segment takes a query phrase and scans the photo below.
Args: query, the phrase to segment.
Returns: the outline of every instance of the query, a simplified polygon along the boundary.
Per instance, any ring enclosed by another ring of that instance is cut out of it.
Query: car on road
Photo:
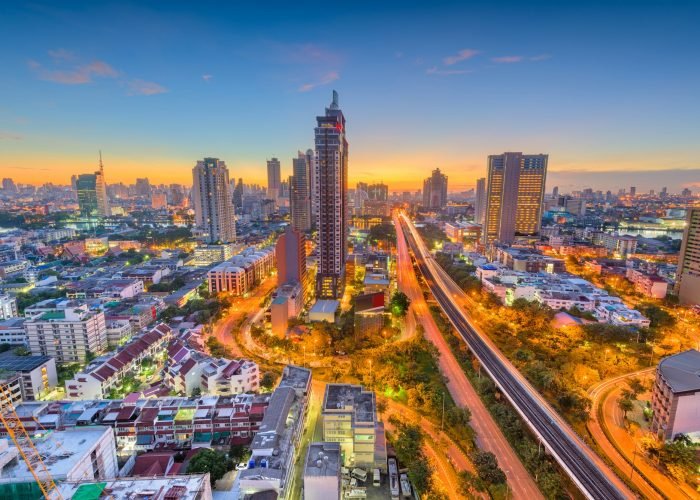
[[[240,471],[248,469],[248,464],[246,463],[238,463],[235,467],[236,471]]]

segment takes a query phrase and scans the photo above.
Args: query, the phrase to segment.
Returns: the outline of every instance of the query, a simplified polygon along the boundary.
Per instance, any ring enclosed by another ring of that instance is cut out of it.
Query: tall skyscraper
[[[207,233],[207,242],[212,243],[227,243],[234,242],[236,237],[234,209],[231,194],[229,190],[229,173],[224,161],[214,158],[206,158],[198,162],[193,169],[193,188],[192,192],[195,214],[195,220],[198,227]]]
[[[483,224],[486,208],[486,178],[480,178],[476,180],[475,199],[475,214],[474,219],[477,224]]]
[[[99,213],[105,217],[109,217],[111,214],[111,209],[107,192],[107,187],[102,160],[101,151],[99,157],[99,170],[95,172],[96,180],[96,190]]]
[[[280,161],[274,157],[267,161],[267,195],[269,199],[277,200],[280,196],[281,180],[281,168]]]
[[[431,177],[425,179],[423,186],[423,207],[430,209],[443,209],[447,203],[447,187],[448,177],[440,172],[440,168],[433,170]]]
[[[687,221],[682,243],[677,271],[677,282],[676,286],[680,303],[683,304],[700,304],[700,208],[693,208],[689,207],[687,210]]]
[[[307,278],[305,243],[306,239],[304,233],[295,229],[289,224],[285,229],[285,231],[278,239],[276,246],[276,258],[278,273],[278,285],[293,284],[298,283],[301,285],[304,295],[306,294]]]
[[[348,236],[348,202],[347,197],[348,175],[348,143],[346,139],[345,118],[339,107],[337,91],[333,91],[333,99],[324,116],[318,116],[315,130],[314,191],[313,203],[315,207],[319,259],[316,286],[316,297],[336,299],[342,295],[344,283]]]
[[[636,195],[636,188],[635,186],[631,186],[630,189],[630,195],[631,197],[635,197]]]
[[[311,171],[312,165],[307,154],[299,150],[297,158],[293,158],[293,174],[290,181],[291,188],[290,199],[290,206],[292,226],[298,231],[307,232],[311,230],[311,217],[312,213],[311,208]]]
[[[512,243],[516,235],[534,235],[539,233],[548,159],[548,155],[524,155],[519,152],[508,152],[501,155],[492,155],[488,157],[488,181],[485,218],[485,225],[482,231],[484,245],[496,242],[507,244]]]
[[[558,186],[554,186],[552,190],[552,198],[556,199],[557,198],[559,194],[559,190]]]
[[[77,177],[76,182],[76,189],[81,216],[90,218],[95,217],[107,217],[111,215],[111,211],[107,192],[103,165],[100,152],[100,158],[99,163],[100,169],[93,174],[82,174]]]

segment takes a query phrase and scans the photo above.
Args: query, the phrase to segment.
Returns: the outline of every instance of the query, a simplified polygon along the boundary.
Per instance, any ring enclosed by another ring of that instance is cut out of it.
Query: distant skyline
[[[511,151],[550,154],[547,190],[557,184],[563,192],[588,187],[605,191],[636,185],[639,193],[667,186],[670,191],[700,190],[700,67],[695,63],[700,43],[694,31],[700,8],[697,2],[617,2],[444,2],[416,3],[270,4],[122,2],[3,3],[0,7],[3,72],[0,82],[0,172],[20,183],[69,183],[72,174],[95,172],[102,148],[108,184],[148,176],[152,183],[191,183],[191,171],[198,158],[212,156],[226,161],[232,178],[266,185],[266,159],[278,156],[286,179],[297,151],[312,148],[315,117],[330,101],[331,90],[337,88],[348,125],[350,183],[386,181],[392,191],[417,190],[434,167],[448,174],[450,191],[469,189],[486,173],[486,156]]]

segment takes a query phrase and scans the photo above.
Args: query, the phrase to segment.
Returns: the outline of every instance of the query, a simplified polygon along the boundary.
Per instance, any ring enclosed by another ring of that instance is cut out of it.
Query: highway
[[[472,415],[470,424],[475,434],[475,439],[479,449],[493,453],[498,461],[499,466],[506,474],[509,489],[515,498],[525,498],[529,500],[538,500],[544,498],[534,480],[520,460],[466,375],[436,324],[423,295],[423,291],[418,281],[401,225],[396,224],[397,240],[397,274],[399,289],[405,293],[411,301],[408,318],[418,318],[424,330],[424,336],[441,352],[438,361],[441,372],[447,379],[446,385],[455,403],[470,410]]]
[[[419,268],[436,300],[454,327],[464,340],[481,365],[534,433],[586,498],[606,500],[636,497],[617,476],[594,453],[557,414],[541,396],[487,337],[478,333],[467,317],[458,300],[466,301],[466,296],[434,260],[410,219],[403,212],[399,217],[410,246],[414,253]]]

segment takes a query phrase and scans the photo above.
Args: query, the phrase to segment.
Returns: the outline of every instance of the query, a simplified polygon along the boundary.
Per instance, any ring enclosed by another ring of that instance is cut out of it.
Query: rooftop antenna
[[[103,172],[103,164],[102,159],[101,150],[99,150],[99,161],[100,171]]]

